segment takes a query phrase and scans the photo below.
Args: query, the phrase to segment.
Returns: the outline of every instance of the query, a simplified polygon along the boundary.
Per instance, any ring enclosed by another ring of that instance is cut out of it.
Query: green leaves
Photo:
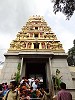
[[[69,20],[73,14],[75,10],[75,0],[52,0],[52,1],[54,4],[53,8],[53,12],[56,14],[58,12],[62,12],[65,16],[66,14],[66,18]]]
[[[17,83],[19,82],[20,78],[20,73],[21,63],[18,63],[16,76],[15,79]]]
[[[68,54],[67,61],[69,66],[75,66],[75,39],[73,42],[74,46],[73,47],[69,49]]]

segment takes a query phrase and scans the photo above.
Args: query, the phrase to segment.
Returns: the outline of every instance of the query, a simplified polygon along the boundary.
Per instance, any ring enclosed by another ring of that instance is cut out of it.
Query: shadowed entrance
[[[46,68],[45,70],[46,64],[44,63],[26,63],[26,77],[28,78],[32,77],[41,79],[43,82],[43,87],[46,87]]]

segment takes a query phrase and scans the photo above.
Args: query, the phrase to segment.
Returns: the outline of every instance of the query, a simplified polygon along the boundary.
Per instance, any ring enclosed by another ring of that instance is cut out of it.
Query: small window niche
[[[35,30],[38,30],[38,27],[35,27]]]
[[[34,34],[34,37],[37,38],[38,36],[38,34]]]
[[[34,43],[34,49],[39,49],[39,43]]]

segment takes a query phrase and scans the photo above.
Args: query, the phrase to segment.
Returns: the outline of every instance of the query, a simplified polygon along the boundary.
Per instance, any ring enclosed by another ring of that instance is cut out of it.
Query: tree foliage
[[[75,66],[75,39],[73,42],[74,46],[73,47],[69,49],[68,54],[67,61],[69,66]]]
[[[54,2],[53,10],[55,14],[60,11],[61,12],[65,14],[67,18],[67,19],[71,19],[70,18],[73,14],[75,10],[75,0],[52,0],[53,4]]]

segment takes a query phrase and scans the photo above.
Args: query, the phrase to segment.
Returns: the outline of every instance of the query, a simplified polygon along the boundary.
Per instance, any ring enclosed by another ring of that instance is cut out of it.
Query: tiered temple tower
[[[57,69],[60,73],[61,81],[65,82],[67,85],[67,89],[74,89],[74,86],[71,75],[67,62],[66,57],[67,59],[67,55],[64,50],[61,43],[57,38],[54,32],[52,32],[51,28],[48,26],[43,17],[39,16],[32,16],[32,18],[31,16],[25,26],[24,25],[20,33],[19,31],[15,40],[14,40],[10,43],[10,47],[5,55],[5,60],[4,67],[3,67],[0,79],[0,82],[9,82],[12,76],[13,78],[16,71],[17,71],[17,67],[19,63],[21,63],[21,67],[20,72],[21,77],[26,76],[28,78],[35,77],[41,79],[43,82],[44,87],[51,89],[52,83],[52,77],[56,75],[56,73]]]
[[[60,42],[61,41],[58,41],[56,36],[54,32],[53,33],[50,27],[49,27],[43,18],[44,17],[37,16],[33,16],[32,18],[31,16],[26,24],[26,26],[23,26],[22,30],[23,31],[19,32],[18,31],[17,38],[11,42],[10,47],[8,50],[8,52],[16,52],[25,51],[27,52],[32,51],[37,52],[35,51],[40,51],[47,52],[45,51],[50,52],[64,52],[62,45]]]

